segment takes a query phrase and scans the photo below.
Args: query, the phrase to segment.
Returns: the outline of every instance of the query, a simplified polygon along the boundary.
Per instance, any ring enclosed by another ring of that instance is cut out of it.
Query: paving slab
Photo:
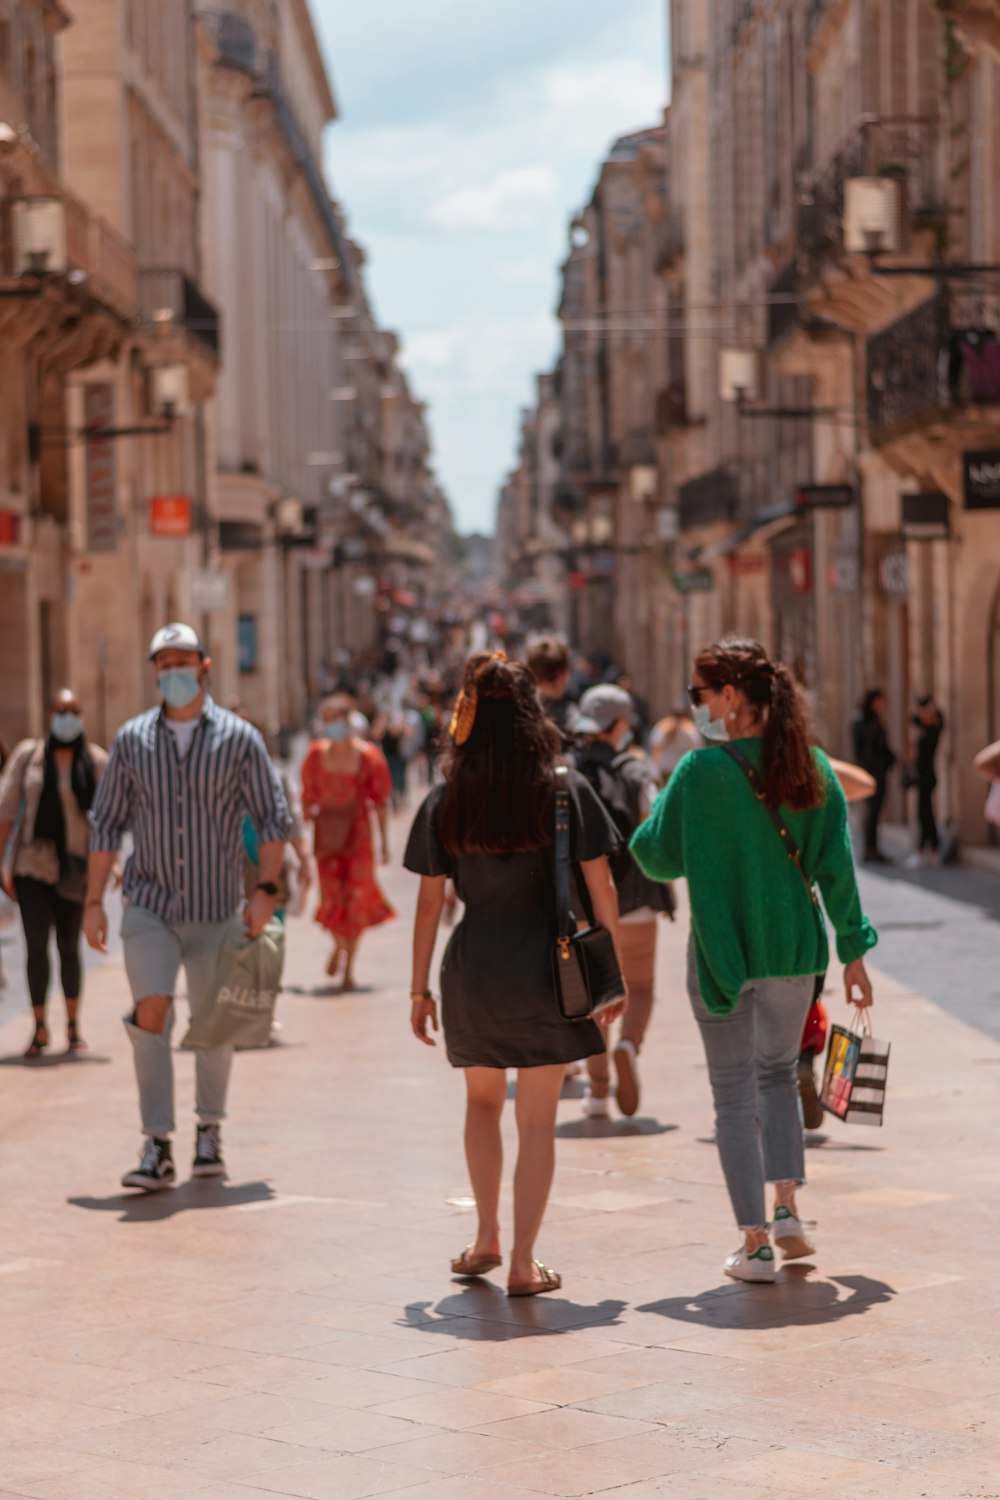
[[[807,1215],[816,1221],[817,1261],[784,1269],[776,1287],[734,1286],[720,1269],[736,1238],[718,1167],[704,1058],[683,992],[685,920],[661,928],[657,1011],[643,1061],[643,1105],[638,1119],[584,1120],[580,1083],[568,1083],[560,1109],[557,1181],[539,1252],[565,1274],[561,1295],[508,1302],[499,1277],[470,1286],[452,1281],[447,1263],[471,1237],[474,1221],[461,1145],[462,1077],[408,1036],[409,925],[416,883],[395,866],[385,880],[402,917],[362,943],[359,994],[336,996],[324,974],[327,940],[309,920],[292,920],[278,1045],[236,1058],[226,1145],[228,1181],[188,1181],[193,1074],[190,1056],[177,1054],[179,1187],[153,1199],[118,1189],[139,1145],[120,954],[90,967],[84,1013],[89,1056],[23,1065],[24,1016],[10,1000],[0,1007],[0,1202],[0,1500],[251,1500],[389,1495],[459,1500],[556,1494],[712,1500],[724,1496],[973,1497],[1000,1492],[1000,1319],[995,1145],[1000,1121],[1000,1044],[940,1004],[939,933],[957,896],[920,888],[921,920],[895,932],[878,985],[877,1031],[893,1040],[887,1119],[882,1131],[832,1123],[809,1139]],[[900,881],[885,896],[895,922],[905,893]],[[866,876],[876,920],[880,885]]]

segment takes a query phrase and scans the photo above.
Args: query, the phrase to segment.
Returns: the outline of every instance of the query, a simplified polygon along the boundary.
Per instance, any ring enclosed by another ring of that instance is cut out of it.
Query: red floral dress
[[[305,809],[342,807],[355,801],[358,809],[342,852],[319,855],[317,859],[321,899],[315,920],[340,940],[352,942],[366,929],[397,916],[395,911],[386,901],[376,880],[370,816],[370,809],[385,804],[391,796],[391,777],[383,753],[374,745],[364,744],[358,773],[328,771],[324,764],[324,743],[312,743],[302,765],[302,798]]]

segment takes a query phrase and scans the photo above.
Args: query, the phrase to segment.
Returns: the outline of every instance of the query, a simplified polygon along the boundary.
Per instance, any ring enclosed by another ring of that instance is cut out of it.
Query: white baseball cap
[[[196,630],[189,625],[181,622],[174,622],[161,627],[154,635],[151,641],[149,651],[149,659],[153,660],[162,651],[169,649],[188,651],[197,651],[201,656],[205,655],[204,647]]]

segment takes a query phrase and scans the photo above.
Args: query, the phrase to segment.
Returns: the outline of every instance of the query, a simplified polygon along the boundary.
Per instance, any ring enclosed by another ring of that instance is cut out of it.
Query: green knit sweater
[[[659,881],[687,877],[700,988],[707,1009],[721,1015],[735,1009],[742,987],[752,979],[805,976],[824,972],[830,960],[825,925],[764,806],[756,799],[745,773],[720,746],[708,746],[685,755],[631,842],[632,853],[645,874]],[[837,955],[843,964],[862,957],[878,940],[861,908],[849,838],[844,794],[823,752],[814,751],[827,788],[823,806],[805,811],[781,810],[810,880],[817,884],[837,938]],[[762,746],[760,738],[737,740],[736,747],[760,771]]]

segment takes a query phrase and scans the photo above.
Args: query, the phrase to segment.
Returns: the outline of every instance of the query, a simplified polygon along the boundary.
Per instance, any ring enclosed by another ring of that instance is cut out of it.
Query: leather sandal
[[[459,1278],[468,1279],[478,1278],[499,1267],[502,1263],[502,1256],[490,1254],[475,1256],[473,1252],[474,1247],[469,1246],[461,1254],[451,1262],[451,1268],[452,1274]]]
[[[87,1050],[87,1044],[79,1033],[79,1028],[77,1020],[67,1020],[67,1050],[71,1053],[79,1053]]]
[[[28,1048],[23,1055],[26,1060],[40,1057],[48,1046],[50,1038],[46,1021],[36,1021],[34,1035]]]
[[[540,1274],[541,1280],[524,1283],[509,1283],[507,1289],[507,1297],[525,1297],[537,1295],[560,1289],[562,1285],[561,1277],[559,1273],[547,1267],[536,1259],[532,1264]]]

